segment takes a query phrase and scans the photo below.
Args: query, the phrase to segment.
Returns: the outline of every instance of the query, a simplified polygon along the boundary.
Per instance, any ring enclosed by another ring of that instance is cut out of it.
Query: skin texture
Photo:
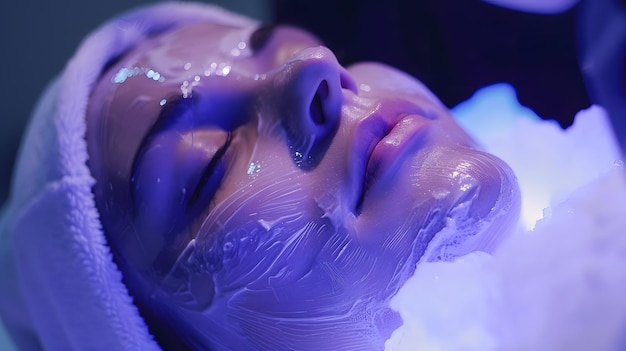
[[[291,27],[258,30],[196,23],[147,40],[111,66],[95,87],[87,113],[90,168],[97,181],[94,190],[104,229],[125,281],[156,338],[167,349],[378,350],[402,321],[387,303],[409,277],[420,260],[447,260],[475,250],[492,251],[517,220],[520,199],[514,175],[502,161],[481,151],[432,94],[420,82],[390,67],[367,62],[344,69],[329,50],[307,33]]]

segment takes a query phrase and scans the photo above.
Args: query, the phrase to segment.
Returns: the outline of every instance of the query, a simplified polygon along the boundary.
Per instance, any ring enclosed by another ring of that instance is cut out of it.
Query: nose
[[[280,117],[280,121],[286,134],[289,149],[296,164],[305,170],[314,168],[322,158],[334,136],[339,125],[343,100],[343,89],[348,89],[356,92],[356,85],[347,72],[338,62],[335,56],[329,49],[320,46],[301,50],[292,56],[284,66],[275,79],[277,98],[277,113]]]

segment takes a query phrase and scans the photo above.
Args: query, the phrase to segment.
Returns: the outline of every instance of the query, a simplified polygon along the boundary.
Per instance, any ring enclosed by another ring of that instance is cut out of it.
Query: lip
[[[359,214],[364,199],[368,190],[377,184],[385,182],[394,175],[408,154],[412,153],[423,140],[419,137],[434,118],[430,117],[414,104],[403,100],[383,100],[378,103],[376,108],[367,116],[358,122],[353,133],[349,164],[350,192],[352,200],[352,209],[354,213]]]

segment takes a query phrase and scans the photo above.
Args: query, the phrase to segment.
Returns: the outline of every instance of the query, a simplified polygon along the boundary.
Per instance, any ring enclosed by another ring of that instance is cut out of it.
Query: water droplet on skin
[[[445,198],[450,195],[450,191],[446,189],[437,189],[431,191],[431,194],[435,199],[440,200]]]
[[[301,152],[297,151],[294,154],[293,159],[297,166],[300,167],[302,166],[303,160],[303,156]]]
[[[468,183],[464,183],[466,184],[461,185],[460,190],[464,192],[465,192],[472,188],[472,185]]]
[[[251,162],[247,170],[247,174],[251,176],[253,176],[260,172],[261,166],[260,162],[258,161],[254,161],[256,162]]]
[[[184,81],[180,87],[183,98],[186,98],[190,96],[192,91],[190,87],[189,88],[189,83],[188,81]]]
[[[161,77],[160,73],[155,71],[151,69],[149,69],[146,73],[146,77],[147,77],[156,81],[159,81]]]

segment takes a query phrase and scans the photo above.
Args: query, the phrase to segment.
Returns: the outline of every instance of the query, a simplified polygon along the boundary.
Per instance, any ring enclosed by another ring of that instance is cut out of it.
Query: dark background
[[[365,60],[386,62],[419,78],[447,105],[451,107],[468,98],[480,87],[499,82],[510,82],[517,90],[520,102],[531,107],[541,117],[558,120],[564,128],[571,124],[575,113],[589,104],[578,63],[576,39],[578,7],[557,15],[538,15],[509,10],[476,0],[423,0],[419,1],[399,0],[318,0],[314,2],[301,0],[276,0],[277,21],[291,22],[305,27],[318,34],[339,57],[344,64]]]
[[[343,64],[365,60],[383,61],[407,71],[421,79],[450,107],[468,98],[477,88],[497,82],[510,82],[516,87],[520,101],[544,117],[558,120],[564,127],[570,124],[576,111],[590,104],[579,72],[576,51],[577,7],[558,15],[534,15],[507,10],[475,0],[384,0],[380,1],[366,0],[222,0],[213,2],[268,23],[275,21],[297,24],[313,31],[333,49]],[[0,55],[2,71],[2,114],[0,118],[0,204],[6,198],[10,174],[20,138],[34,104],[47,83],[59,73],[84,36],[102,22],[127,9],[153,1],[132,0],[116,1],[70,0],[46,1],[25,0],[2,3],[0,17],[2,49]]]

